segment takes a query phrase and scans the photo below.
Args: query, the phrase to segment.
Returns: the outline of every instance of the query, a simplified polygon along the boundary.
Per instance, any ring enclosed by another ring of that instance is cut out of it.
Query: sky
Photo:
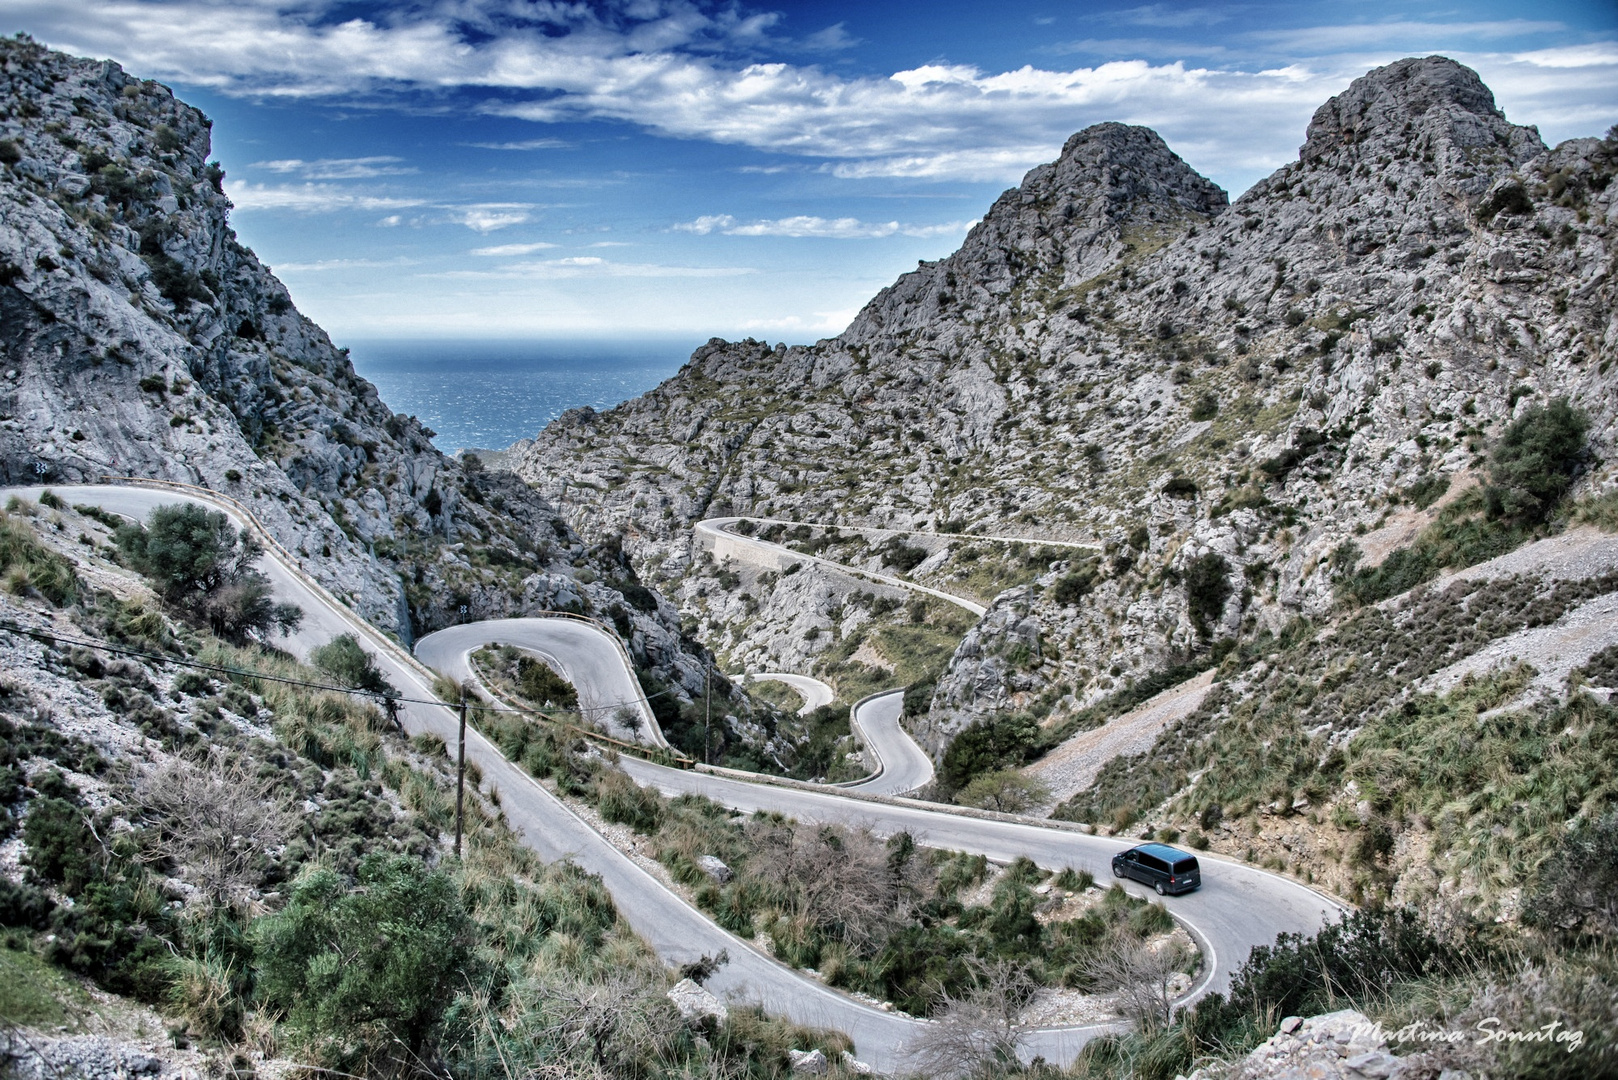
[[[1113,120],[1153,126],[1178,154],[1235,195],[1295,157],[1313,109],[1372,67],[1409,55],[1444,53],[1479,71],[1511,121],[1537,125],[1547,142],[1603,133],[1618,120],[1618,6],[1613,0],[1179,3],[938,0],[919,2],[704,3],[699,0],[413,0],[0,0],[0,28],[79,55],[115,59],[134,75],[162,80],[209,115],[238,234],[288,285],[299,307],[339,339],[714,336],[805,342],[837,334],[875,292],[920,261],[947,256],[998,195],[1085,125]]]

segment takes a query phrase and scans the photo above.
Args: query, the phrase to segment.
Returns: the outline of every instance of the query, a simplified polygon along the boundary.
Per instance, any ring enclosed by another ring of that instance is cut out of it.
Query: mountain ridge
[[[1052,585],[1083,567],[1058,562],[962,641],[916,731],[938,754],[967,724],[1010,711],[1070,714],[1217,641],[1333,609],[1341,580],[1331,554],[1407,517],[1403,492],[1420,480],[1462,487],[1483,468],[1489,438],[1534,403],[1565,396],[1590,412],[1594,466],[1580,490],[1599,491],[1612,482],[1612,255],[1614,142],[1583,138],[1547,150],[1534,129],[1507,122],[1476,73],[1444,57],[1402,59],[1368,74],[1316,110],[1298,157],[1229,204],[1153,137],[1117,124],[1088,129],[999,200],[954,255],[904,275],[865,306],[844,334],[806,347],[712,340],[668,383],[611,411],[568,413],[526,445],[515,471],[548,494],[566,477],[574,523],[588,536],[620,535],[639,566],[693,614],[699,634],[741,664],[806,669],[826,662],[851,627],[846,586],[794,584],[795,597],[815,605],[816,638],[789,646],[754,614],[769,597],[727,598],[720,573],[688,545],[689,524],[713,513],[932,531],[1017,531],[1056,537],[1100,534],[1108,546],[1079,609],[1051,602]],[[1204,628],[1185,586],[1194,563],[1218,557],[1226,598]],[[1112,181],[1131,171],[1143,181],[1124,188],[1145,211],[1118,223]],[[1003,661],[1013,626],[1025,626],[1022,668]]]

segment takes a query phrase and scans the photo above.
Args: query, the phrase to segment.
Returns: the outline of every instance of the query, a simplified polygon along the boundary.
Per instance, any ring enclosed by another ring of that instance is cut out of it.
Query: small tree
[[[162,598],[190,619],[205,624],[218,635],[237,642],[251,636],[267,637],[274,629],[289,634],[301,623],[302,611],[293,604],[274,602],[269,579],[254,567],[264,549],[250,533],[237,533],[224,514],[190,503],[180,503],[154,508],[145,526],[133,523],[118,527],[114,538],[126,562],[150,580]]]
[[[1129,935],[1120,934],[1110,938],[1081,963],[1084,971],[1099,992],[1115,992],[1123,1014],[1145,1030],[1154,1030],[1168,1023],[1172,1009],[1174,977],[1186,963],[1187,957],[1177,944],[1171,943],[1155,948]]]
[[[1189,563],[1185,576],[1189,613],[1199,636],[1205,638],[1211,636],[1214,624],[1222,617],[1227,602],[1233,591],[1229,580],[1230,568],[1228,561],[1218,552],[1210,552]]]
[[[143,849],[147,860],[173,860],[182,876],[190,879],[216,904],[243,900],[256,883],[268,853],[286,843],[298,831],[298,818],[282,806],[273,778],[260,777],[240,763],[227,764],[216,754],[200,767],[180,761],[148,769],[137,782],[135,802],[141,813]]]
[[[1006,769],[983,774],[971,780],[956,796],[956,802],[962,805],[1000,812],[1018,814],[1023,813],[1044,802],[1050,797],[1050,787],[1039,779],[1027,776],[1014,769]]]

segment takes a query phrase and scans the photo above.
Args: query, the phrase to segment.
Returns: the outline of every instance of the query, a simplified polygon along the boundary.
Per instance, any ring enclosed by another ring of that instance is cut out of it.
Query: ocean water
[[[592,340],[524,341],[399,341],[367,340],[347,342],[356,371],[377,386],[380,396],[396,412],[414,415],[437,433],[433,441],[441,451],[452,454],[464,448],[502,449],[517,440],[530,437],[565,410],[586,405],[602,410],[645,392],[675,373],[701,342],[688,339]]]

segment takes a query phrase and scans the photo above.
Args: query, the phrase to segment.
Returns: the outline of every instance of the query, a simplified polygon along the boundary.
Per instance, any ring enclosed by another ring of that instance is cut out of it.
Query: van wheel
[[[1112,868],[1113,873],[1115,878],[1123,879],[1124,875],[1121,868],[1115,864]]]
[[[1165,894],[1165,889],[1161,883],[1157,883],[1155,886],[1155,890],[1157,894],[1161,896]]]

